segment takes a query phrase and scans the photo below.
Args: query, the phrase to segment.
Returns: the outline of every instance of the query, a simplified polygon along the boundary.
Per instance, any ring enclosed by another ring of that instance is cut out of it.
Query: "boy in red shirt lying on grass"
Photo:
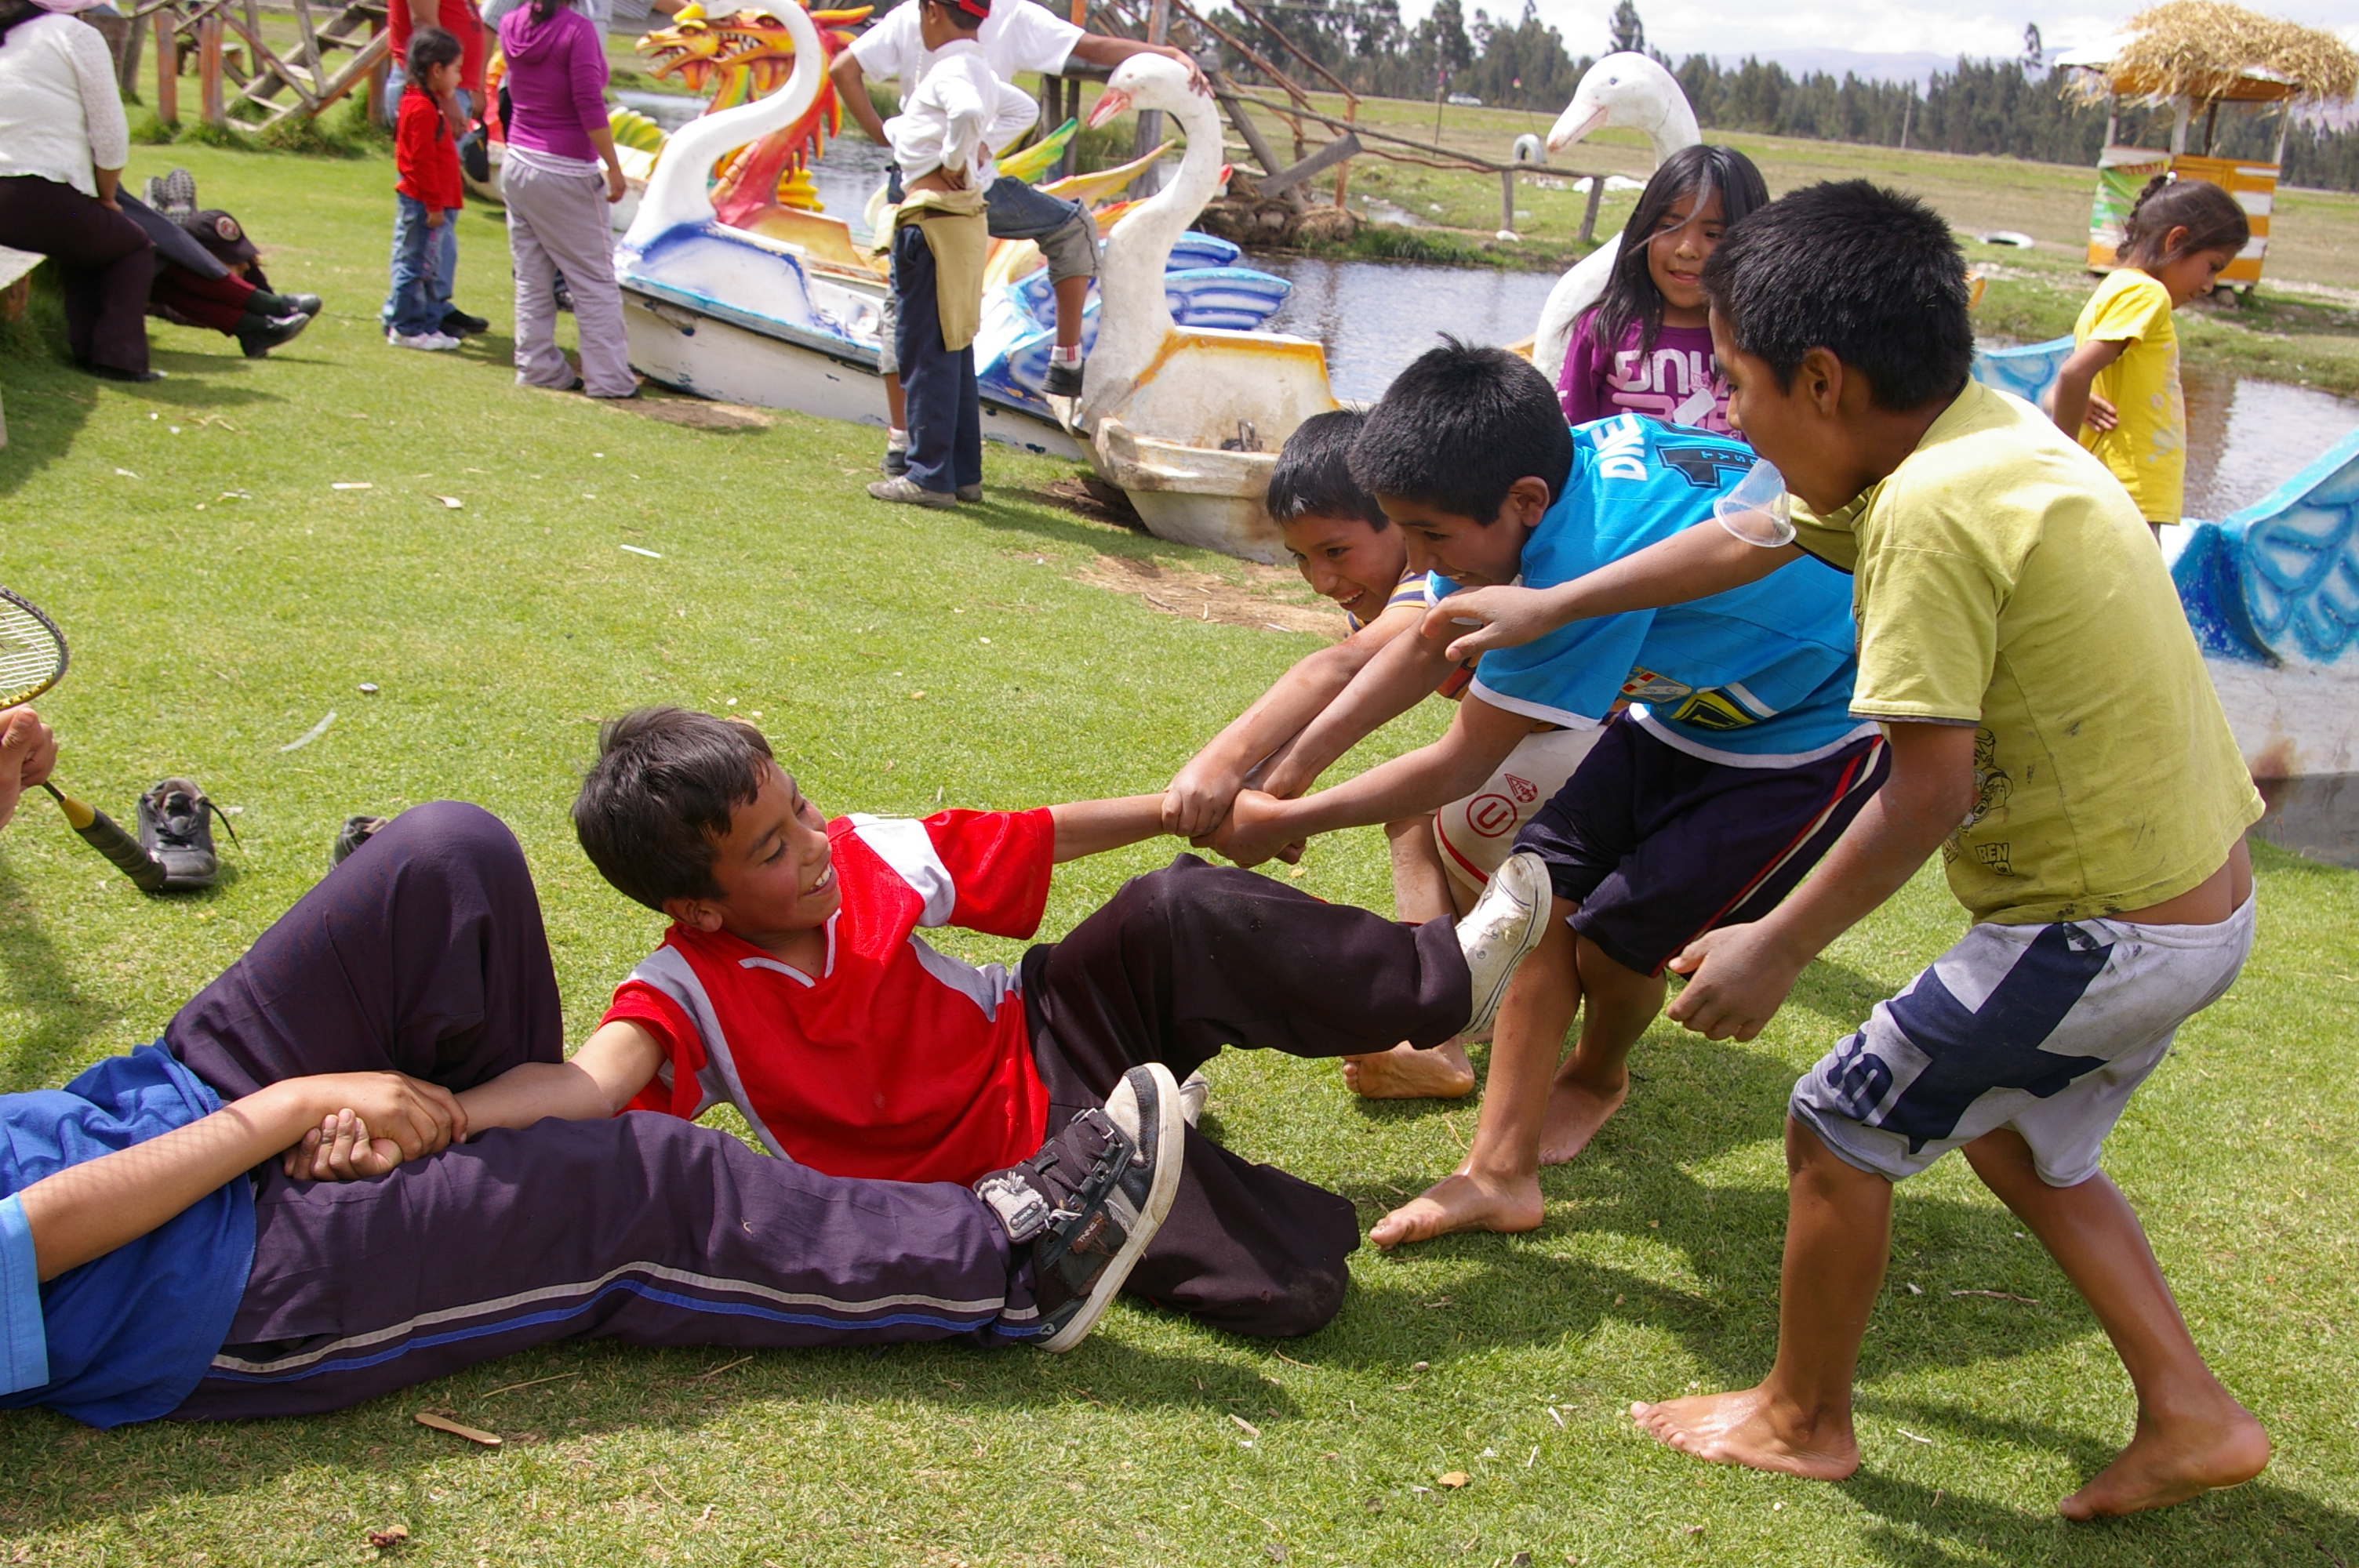
[[[1034,946],[1016,968],[967,965],[928,946],[919,928],[948,925],[1022,939],[1038,926],[1054,864],[1161,834],[1161,794],[1011,812],[944,811],[924,820],[821,816],[749,725],[675,708],[648,708],[608,724],[573,812],[584,850],[616,889],[673,918],[661,947],[625,979],[598,1031],[544,1085],[516,1084],[560,1116],[578,1095],[692,1119],[719,1102],[735,1104],[769,1152],[829,1174],[971,1184],[1038,1149],[1043,1130],[1103,1102],[1131,1068],[1158,1062],[1183,1079],[1228,1044],[1328,1057],[1437,1044],[1489,1021],[1510,974],[1541,937],[1548,884],[1535,857],[1510,861],[1465,920],[1402,925],[1189,855],[1128,883],[1060,942]],[[1338,1311],[1359,1225],[1349,1200],[1215,1145],[1190,1125],[1172,1208],[1125,1288],[1230,1331],[1277,1337],[1313,1332]],[[986,1203],[1022,1204],[982,1184]]]

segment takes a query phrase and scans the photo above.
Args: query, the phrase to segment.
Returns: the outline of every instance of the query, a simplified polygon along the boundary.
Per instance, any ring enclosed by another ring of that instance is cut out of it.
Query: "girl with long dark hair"
[[[1646,186],[1623,232],[1621,246],[1602,298],[1577,320],[1558,386],[1560,400],[1571,423],[1581,424],[1628,411],[1727,435],[1728,386],[1714,366],[1700,272],[1725,230],[1769,199],[1762,175],[1745,155],[1726,146],[1699,146],[1684,149],[1664,161]]]

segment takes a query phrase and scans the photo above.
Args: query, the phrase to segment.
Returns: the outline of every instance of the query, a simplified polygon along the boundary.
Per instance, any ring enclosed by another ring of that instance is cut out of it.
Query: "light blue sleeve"
[[[13,1195],[0,1201],[0,1393],[13,1393],[49,1383],[46,1333],[34,1242],[19,1197]]]

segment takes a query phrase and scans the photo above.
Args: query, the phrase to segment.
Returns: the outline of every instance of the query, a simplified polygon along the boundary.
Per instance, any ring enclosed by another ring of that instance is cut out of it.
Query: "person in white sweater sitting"
[[[945,507],[982,499],[980,402],[972,345],[980,325],[984,267],[988,243],[985,193],[995,179],[994,153],[1029,128],[1038,111],[1030,97],[995,77],[975,36],[990,9],[987,0],[918,0],[925,55],[918,84],[886,128],[902,177],[904,196],[896,211],[892,259],[897,313],[895,346],[906,395],[908,470],[867,487],[875,499]]]
[[[60,271],[71,352],[76,362],[95,374],[136,383],[160,379],[149,366],[144,315],[155,270],[152,241],[117,204],[117,181],[128,157],[128,133],[110,50],[99,32],[71,16],[98,0],[0,0],[0,243],[49,256]]]

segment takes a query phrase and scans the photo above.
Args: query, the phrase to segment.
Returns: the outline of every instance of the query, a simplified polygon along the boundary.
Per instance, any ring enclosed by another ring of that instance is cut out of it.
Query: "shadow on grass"
[[[72,970],[51,940],[36,897],[0,854],[0,995],[32,1015],[30,1032],[9,1041],[0,1054],[0,1092],[14,1093],[60,1087],[68,1076],[67,1065],[85,1060],[88,1043],[118,1019],[118,1011],[79,991]]]
[[[2241,1487],[2209,1494],[2174,1507],[2116,1519],[2075,1524],[2052,1512],[2056,1499],[2029,1495],[2011,1505],[1967,1497],[1865,1469],[1842,1485],[1843,1493],[1866,1515],[1861,1544],[1885,1561],[1908,1568],[1949,1568],[1965,1557],[1995,1552],[2008,1563],[2273,1563],[2348,1565],[2359,1552],[2359,1522],[2352,1515],[2263,1478]],[[1893,1415],[1933,1432],[1950,1431],[1985,1445],[2057,1454],[2078,1477],[2093,1476],[2114,1456],[2112,1449],[2101,1442],[2008,1422],[1984,1420],[1947,1406],[1861,1400],[1861,1411]]]
[[[538,1348],[327,1415],[221,1424],[157,1421],[98,1433],[44,1410],[0,1414],[0,1458],[11,1478],[10,1497],[0,1502],[0,1528],[12,1535],[86,1525],[96,1518],[129,1519],[175,1499],[265,1490],[293,1472],[330,1468],[418,1485],[461,1455],[505,1465],[568,1443],[639,1430],[696,1431],[747,1405],[784,1411],[882,1403],[908,1410],[912,1422],[1003,1431],[1026,1418],[1089,1404],[1104,1412],[1195,1408],[1213,1417],[1294,1418],[1302,1412],[1286,1390],[1250,1368],[1095,1340],[1065,1356],[954,1342],[754,1353],[723,1348],[650,1349],[602,1341],[574,1341]],[[417,1425],[413,1416],[433,1410],[503,1436],[496,1455]]]

